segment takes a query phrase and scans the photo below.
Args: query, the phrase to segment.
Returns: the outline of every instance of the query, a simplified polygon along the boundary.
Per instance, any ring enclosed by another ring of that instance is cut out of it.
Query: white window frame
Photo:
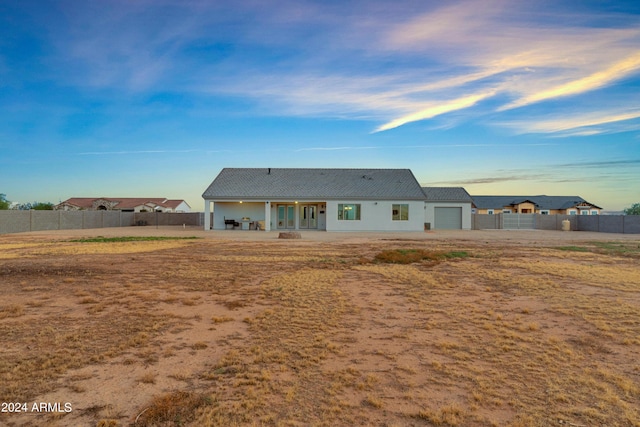
[[[408,221],[409,219],[409,204],[392,204],[392,220],[395,221]]]
[[[591,210],[591,215],[599,215],[598,211],[596,210]]]
[[[550,213],[550,211],[548,210],[540,210],[540,214],[543,215],[549,215]]]
[[[512,210],[510,209],[503,209],[502,212],[503,213],[511,214],[512,212]]]
[[[338,206],[338,221],[359,221],[361,218],[361,204],[349,203],[339,203]],[[353,218],[349,218],[349,214],[348,213],[353,210],[354,211]],[[347,212],[347,215],[344,213]]]
[[[494,209],[488,209],[487,212],[487,214],[492,215],[494,215]]]

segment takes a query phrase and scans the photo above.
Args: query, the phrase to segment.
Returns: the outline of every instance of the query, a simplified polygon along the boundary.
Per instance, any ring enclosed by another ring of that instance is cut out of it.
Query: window
[[[575,210],[571,210],[567,212],[569,213],[567,214],[572,215],[577,215],[577,212]]]
[[[580,213],[582,215],[589,215],[589,211],[587,210],[581,210]]]
[[[407,204],[393,204],[392,207],[392,220],[396,221],[398,220],[403,221],[407,221],[408,219],[408,215],[409,205]]]
[[[360,210],[361,204],[338,204],[338,220],[360,220]]]
[[[549,215],[549,210],[541,210],[540,213],[542,215]]]
[[[592,210],[591,213],[591,215],[598,215],[598,211],[596,210]]]
[[[487,214],[492,215],[494,214],[494,210],[492,209],[488,209]]]
[[[503,211],[501,212],[509,214],[512,213],[511,209],[503,209]]]

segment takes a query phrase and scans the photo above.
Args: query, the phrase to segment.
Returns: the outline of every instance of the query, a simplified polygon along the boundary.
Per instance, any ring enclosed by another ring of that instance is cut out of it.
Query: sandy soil
[[[27,403],[27,411],[0,413],[0,426],[210,425],[640,425],[640,317],[640,239],[637,235],[539,231],[435,231],[423,233],[346,233],[302,232],[302,240],[279,240],[277,232],[233,231],[206,232],[195,228],[172,227],[108,229],[25,233],[0,236],[0,380],[1,402]],[[375,256],[389,249],[418,249],[442,253],[465,252],[465,256],[400,265],[377,262]],[[83,243],[70,240],[100,236],[132,236],[197,237],[199,239],[101,243]],[[42,411],[34,410],[42,401],[50,406]]]
[[[347,242],[372,241],[395,239],[428,240],[483,241],[526,242],[532,242],[539,245],[556,244],[563,242],[598,241],[634,241],[639,239],[639,235],[629,234],[585,232],[566,232],[538,230],[434,230],[425,232],[342,232],[300,231],[303,241],[324,242]],[[278,239],[279,232],[228,230],[205,231],[198,227],[184,227],[174,226],[160,228],[150,227],[103,228],[102,229],[43,231],[4,235],[0,237],[11,240],[12,236],[21,239],[67,239],[94,236],[195,236],[204,238],[228,241],[260,241]]]

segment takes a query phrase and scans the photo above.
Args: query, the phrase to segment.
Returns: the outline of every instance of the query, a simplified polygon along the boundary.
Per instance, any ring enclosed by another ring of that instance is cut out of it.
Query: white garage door
[[[462,207],[435,207],[435,229],[462,229]]]

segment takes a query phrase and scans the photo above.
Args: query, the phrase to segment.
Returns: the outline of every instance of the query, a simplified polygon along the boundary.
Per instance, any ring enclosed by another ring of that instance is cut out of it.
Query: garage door
[[[462,229],[462,207],[435,207],[435,229]]]

